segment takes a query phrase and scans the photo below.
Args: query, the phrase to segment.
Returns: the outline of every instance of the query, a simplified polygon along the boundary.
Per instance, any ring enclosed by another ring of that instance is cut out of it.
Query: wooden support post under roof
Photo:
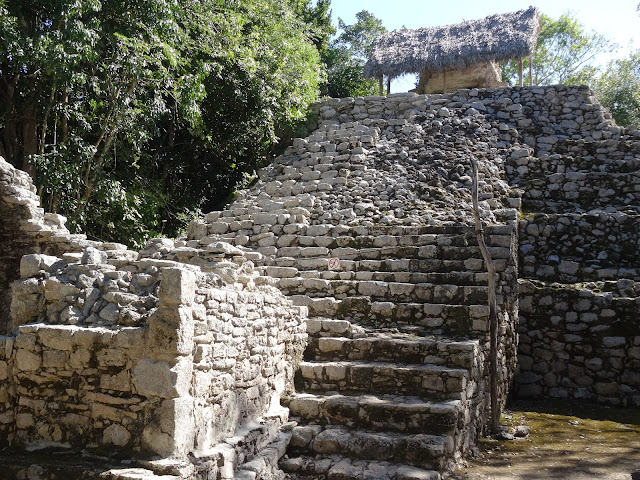
[[[391,76],[388,76],[387,79],[387,94],[388,96],[391,92],[390,93],[391,83]]]
[[[383,76],[380,76],[379,79],[379,95],[382,96],[384,95],[383,82]]]
[[[522,87],[523,85],[523,66],[522,57],[520,57],[519,60],[519,86]]]
[[[532,55],[529,55],[529,86],[532,86]]]

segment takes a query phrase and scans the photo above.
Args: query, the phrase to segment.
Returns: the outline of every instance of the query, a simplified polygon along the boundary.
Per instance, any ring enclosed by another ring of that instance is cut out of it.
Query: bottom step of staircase
[[[280,462],[281,469],[288,474],[288,480],[441,480],[439,472],[406,465],[401,465],[385,462],[366,460],[354,460],[335,455],[318,455],[314,457],[302,456],[291,458],[284,457]]]

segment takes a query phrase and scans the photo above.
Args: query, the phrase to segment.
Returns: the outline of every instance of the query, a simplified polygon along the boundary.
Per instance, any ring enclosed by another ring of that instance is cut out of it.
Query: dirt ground
[[[451,480],[591,480],[595,479],[610,480],[640,480],[640,409],[617,409],[576,404],[570,404],[561,401],[553,403],[525,403],[515,404],[503,415],[502,424],[506,426],[528,425],[532,431],[527,438],[505,441],[481,440],[477,458],[468,460],[468,465],[451,476]]]

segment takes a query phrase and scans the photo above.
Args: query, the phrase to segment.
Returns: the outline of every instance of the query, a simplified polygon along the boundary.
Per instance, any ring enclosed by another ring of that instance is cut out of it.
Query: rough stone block
[[[195,283],[196,278],[193,272],[187,270],[182,268],[164,268],[161,270],[159,294],[158,292],[160,304],[171,307],[177,307],[181,305],[191,305],[194,300],[196,284]]]
[[[24,255],[20,261],[20,277],[25,278],[32,277],[42,270],[48,270],[52,265],[61,260],[57,257],[53,256],[38,254],[31,254],[29,255]]]

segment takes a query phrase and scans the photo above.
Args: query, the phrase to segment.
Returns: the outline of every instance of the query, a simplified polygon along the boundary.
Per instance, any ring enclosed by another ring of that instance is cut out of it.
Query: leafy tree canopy
[[[342,19],[338,19],[340,33],[322,57],[327,67],[328,79],[322,93],[332,97],[339,97],[360,96],[376,94],[378,87],[375,79],[365,79],[364,74],[364,66],[376,40],[379,36],[386,32],[381,20],[366,10],[362,10],[356,14],[356,23],[348,26]]]
[[[632,126],[640,127],[640,49],[624,59],[616,60],[609,63],[607,68],[595,83],[594,87],[599,101],[610,110],[617,124],[624,126]]]
[[[323,21],[329,0],[312,5],[304,0],[292,0],[284,5],[276,0],[73,0],[27,0],[0,2],[0,154],[13,164],[30,172],[35,178],[45,209],[68,215],[70,228],[102,238],[141,245],[148,236],[164,232],[173,235],[198,208],[210,208],[229,194],[246,173],[252,171],[276,139],[276,132],[303,119],[308,104],[316,98],[322,75],[317,46],[329,41]]]
[[[541,28],[532,64],[532,75],[533,83],[537,85],[568,84],[588,84],[598,70],[593,64],[597,55],[611,51],[615,48],[606,38],[596,32],[587,32],[582,24],[570,13],[565,13],[556,20],[544,14],[539,15]],[[503,66],[503,79],[512,85],[518,83],[518,62],[514,59]],[[523,59],[524,73],[528,72],[529,66],[529,59]]]

